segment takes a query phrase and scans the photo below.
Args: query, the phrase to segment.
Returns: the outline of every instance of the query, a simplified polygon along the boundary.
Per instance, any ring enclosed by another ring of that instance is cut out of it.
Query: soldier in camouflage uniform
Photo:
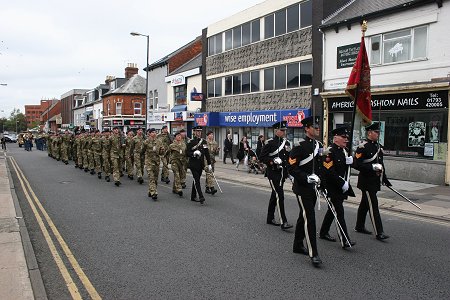
[[[61,156],[62,162],[64,162],[67,166],[68,162],[68,157],[70,145],[69,146],[70,142],[71,135],[69,131],[67,130],[66,129],[64,133],[61,137]]]
[[[84,128],[77,137],[76,139],[77,143],[77,165],[79,169],[83,169],[83,144],[84,132]]]
[[[183,140],[181,133],[177,132],[175,135],[175,139],[173,143],[169,145],[170,162],[174,177],[173,189],[172,192],[178,194],[180,197],[183,196],[181,181],[181,176],[183,173],[184,163],[186,156],[186,145]]]
[[[161,132],[157,137],[160,141],[164,148],[163,153],[160,157],[161,160],[163,165],[162,167],[161,176],[161,181],[166,183],[170,183],[169,174],[168,162],[169,158],[169,146],[172,142],[172,141],[168,132],[168,126],[164,125],[161,130]]]
[[[214,135],[212,131],[207,132],[207,139],[206,139],[208,148],[209,150],[212,169],[210,171],[207,165],[206,158],[205,159],[205,166],[204,170],[206,175],[206,188],[205,193],[211,194],[214,195],[217,191],[214,186],[214,174],[213,176],[215,161],[216,163],[215,156],[219,154],[219,149],[218,144],[214,139]]]
[[[120,186],[121,182],[120,181],[121,169],[120,159],[122,151],[122,144],[120,132],[118,127],[114,127],[113,130],[113,134],[109,136],[110,146],[110,156],[113,172],[113,179],[116,186]]]
[[[60,132],[57,132],[53,139],[52,149],[52,153],[53,157],[54,158],[58,161],[60,161],[61,140],[61,137],[59,133]]]
[[[188,164],[189,159],[186,157],[183,162],[183,166],[182,171],[180,175],[181,179],[181,184],[183,189],[187,188],[186,187],[186,180]],[[186,146],[189,142],[190,140],[186,135],[186,131],[185,129],[181,129],[179,132],[181,133],[182,139]]]
[[[92,146],[93,140],[93,139],[95,136],[95,131],[91,131],[90,135],[88,139],[88,167],[90,171],[90,174],[93,175],[95,174],[95,170],[94,155],[94,151]]]
[[[139,128],[136,135],[133,139],[134,149],[134,164],[136,172],[137,181],[141,184],[143,183],[144,163],[144,156],[142,152],[141,153],[143,143],[144,141],[143,133],[143,129]]]
[[[133,131],[130,130],[127,132],[127,136],[125,140],[125,158],[127,175],[130,180],[133,180],[134,168],[133,162],[134,156],[134,138],[133,140],[134,135]]]
[[[102,147],[101,134],[99,130],[95,130],[95,135],[96,136],[92,137],[92,148],[95,172],[97,173],[99,179],[103,178],[102,177]]]
[[[157,201],[157,186],[159,170],[160,160],[160,155],[162,155],[164,151],[164,148],[159,139],[157,139],[156,129],[152,128],[147,130],[147,139],[143,142],[142,150],[145,154],[145,163],[148,175],[149,186],[148,187],[148,196],[152,198],[153,200]]]
[[[90,135],[89,137],[89,132],[85,132],[85,133],[82,140],[83,150],[83,168],[85,172],[88,172],[89,170],[89,159],[88,161],[89,155],[89,141]]]
[[[53,141],[53,133],[49,132],[48,131],[47,138],[47,152],[49,157],[53,157],[52,145]]]
[[[101,141],[102,143],[102,161],[103,169],[105,176],[105,180],[110,183],[111,165],[111,161],[110,157],[111,145],[109,137],[110,133],[108,129],[105,129],[102,135]]]
[[[76,133],[71,136],[72,154],[72,160],[74,161],[75,165],[76,169],[77,167],[78,160],[77,153],[77,147],[78,147],[76,143],[76,138],[79,133],[78,130]]]

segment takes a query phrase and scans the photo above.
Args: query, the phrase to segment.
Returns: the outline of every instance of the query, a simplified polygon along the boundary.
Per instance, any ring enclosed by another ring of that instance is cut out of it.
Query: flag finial
[[[367,27],[367,22],[365,19],[362,23],[361,28],[361,30],[363,34],[364,35],[366,31],[368,26]]]

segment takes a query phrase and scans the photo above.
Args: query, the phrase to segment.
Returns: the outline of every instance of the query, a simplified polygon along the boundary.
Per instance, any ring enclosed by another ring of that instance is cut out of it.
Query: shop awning
[[[187,111],[187,105],[178,105],[174,106],[171,110],[171,112],[174,112]]]

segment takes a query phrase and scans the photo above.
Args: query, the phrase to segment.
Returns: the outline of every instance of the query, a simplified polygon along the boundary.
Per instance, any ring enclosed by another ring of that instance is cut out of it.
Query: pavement
[[[40,273],[33,250],[17,199],[15,189],[6,160],[6,154],[1,151],[0,156],[0,299],[46,299],[46,296]],[[394,187],[400,192],[422,208],[420,210],[385,187],[378,193],[379,205],[382,210],[388,210],[446,222],[450,222],[450,187],[414,182],[395,180],[390,180]],[[245,167],[241,164],[238,169],[230,163],[224,164],[219,160],[215,166],[215,175],[219,182],[223,180],[265,189],[269,189],[269,183],[263,174],[249,173]],[[353,185],[356,197],[347,199],[346,205],[358,205],[362,194],[356,187],[356,176],[352,176],[350,181]],[[284,187],[287,193],[291,192],[291,185],[288,180]]]

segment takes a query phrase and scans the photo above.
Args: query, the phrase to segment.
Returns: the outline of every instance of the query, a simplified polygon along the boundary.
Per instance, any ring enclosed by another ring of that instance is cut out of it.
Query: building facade
[[[70,125],[74,123],[73,109],[75,106],[76,102],[75,98],[82,95],[88,91],[87,89],[73,89],[61,95],[61,112],[62,124],[64,124],[64,128],[68,128]]]
[[[369,0],[351,1],[351,2],[329,18],[324,20],[322,27],[324,46],[324,88],[321,94],[324,100],[325,112],[325,127],[330,130],[341,124],[351,124],[353,103],[343,92],[358,51],[361,38],[360,24],[363,19],[368,21],[368,28],[365,34],[365,42],[371,69],[372,110],[373,120],[383,123],[379,142],[383,144],[388,177],[400,179],[439,184],[449,184],[449,160],[448,147],[449,133],[448,128],[449,116],[448,103],[450,84],[450,41],[447,37],[447,29],[450,24],[450,1],[417,1],[397,0],[369,6]],[[365,136],[363,128],[356,123],[354,144]]]

